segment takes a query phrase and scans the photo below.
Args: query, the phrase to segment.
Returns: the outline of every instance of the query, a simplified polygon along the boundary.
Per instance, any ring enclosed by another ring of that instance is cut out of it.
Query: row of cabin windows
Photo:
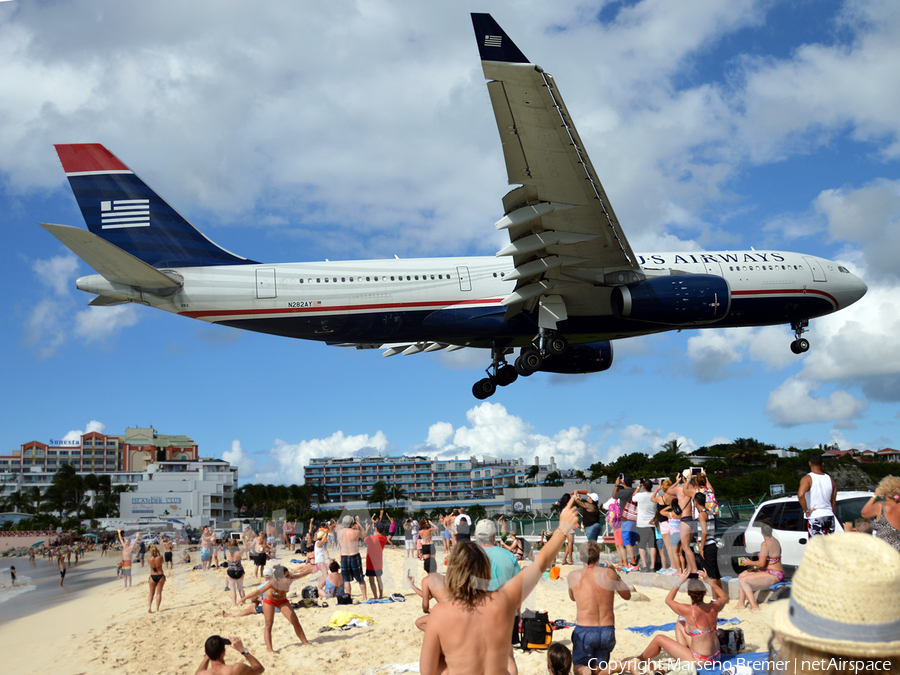
[[[372,277],[368,276],[365,277],[365,282],[374,281],[404,281],[404,275],[386,276],[376,276]],[[445,280],[449,280],[453,277],[449,274],[430,274],[430,280]],[[338,283],[338,277],[326,278],[315,278],[315,283]],[[339,282],[363,282],[363,277],[354,277],[341,277]],[[406,275],[405,280],[409,281],[413,280],[420,281],[420,275]],[[309,278],[305,280],[301,278],[298,283],[314,283],[313,279]],[[429,280],[429,275],[421,274],[421,280],[425,281]],[[494,272],[493,277],[498,278],[498,273]],[[500,273],[499,276],[503,277],[506,273]]]
[[[781,270],[799,270],[803,269],[801,265],[769,265],[755,266],[752,265],[748,266],[729,266],[729,271],[752,271]]]

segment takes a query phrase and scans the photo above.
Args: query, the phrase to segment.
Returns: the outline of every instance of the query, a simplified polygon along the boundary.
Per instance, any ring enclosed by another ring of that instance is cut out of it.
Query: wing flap
[[[41,223],[41,226],[77,255],[93,269],[110,282],[146,289],[176,289],[182,286],[182,281],[169,276],[89,231],[70,226]]]

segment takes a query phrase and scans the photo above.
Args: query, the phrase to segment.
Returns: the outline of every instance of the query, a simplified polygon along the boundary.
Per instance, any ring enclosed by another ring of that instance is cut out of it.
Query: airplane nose
[[[860,278],[852,274],[852,280],[844,294],[845,296],[843,306],[845,307],[856,302],[864,296],[868,289],[867,284]]]

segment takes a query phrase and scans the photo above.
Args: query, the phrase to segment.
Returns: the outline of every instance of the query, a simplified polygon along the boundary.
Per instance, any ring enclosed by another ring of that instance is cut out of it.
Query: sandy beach
[[[49,672],[66,674],[145,673],[193,673],[202,659],[203,642],[210,634],[237,635],[271,674],[318,673],[332,675],[416,672],[422,636],[413,623],[421,614],[421,600],[403,583],[405,567],[413,567],[420,581],[423,575],[421,562],[406,558],[404,550],[385,550],[384,591],[404,594],[406,603],[337,606],[333,598],[323,607],[296,610],[312,647],[302,647],[287,621],[277,615],[273,631],[274,654],[267,653],[263,637],[263,617],[258,615],[223,620],[222,610],[233,612],[230,593],[225,592],[225,569],[200,572],[178,564],[168,577],[160,613],[147,613],[149,567],[134,567],[133,589],[123,590],[114,573],[118,554],[102,558],[95,552],[67,574],[66,588],[59,589],[58,575],[43,575],[32,590],[0,604],[0,627],[6,671],[21,675]],[[630,626],[660,625],[674,621],[676,615],[664,604],[665,589],[637,585],[645,601],[615,601],[617,645],[612,658],[624,658],[638,654],[651,639],[626,630]],[[574,620],[575,607],[568,597],[565,576],[576,567],[564,566],[559,581],[543,580],[525,605],[548,611],[551,620]],[[740,618],[749,651],[765,651],[770,634],[764,613],[735,610],[730,603],[719,616]],[[373,618],[373,626],[320,632],[339,609]],[[521,675],[545,675],[545,653],[515,651]],[[27,559],[5,558],[0,565],[3,575],[13,563],[21,575],[29,575]],[[571,647],[571,628],[555,630],[553,639]],[[247,588],[255,588],[252,563],[245,562]],[[299,600],[301,588],[316,576],[296,581],[292,589]],[[631,575],[631,582],[654,583],[650,575]],[[396,664],[413,664],[414,670],[397,669]],[[49,567],[45,561],[37,560],[38,570]],[[228,663],[240,656],[228,651]],[[354,583],[354,600],[360,599]]]

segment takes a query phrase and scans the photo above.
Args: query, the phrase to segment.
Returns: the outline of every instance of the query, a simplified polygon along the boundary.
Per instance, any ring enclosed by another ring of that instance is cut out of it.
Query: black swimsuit
[[[227,574],[231,578],[236,580],[243,577],[245,572],[244,571],[241,561],[228,561]]]

